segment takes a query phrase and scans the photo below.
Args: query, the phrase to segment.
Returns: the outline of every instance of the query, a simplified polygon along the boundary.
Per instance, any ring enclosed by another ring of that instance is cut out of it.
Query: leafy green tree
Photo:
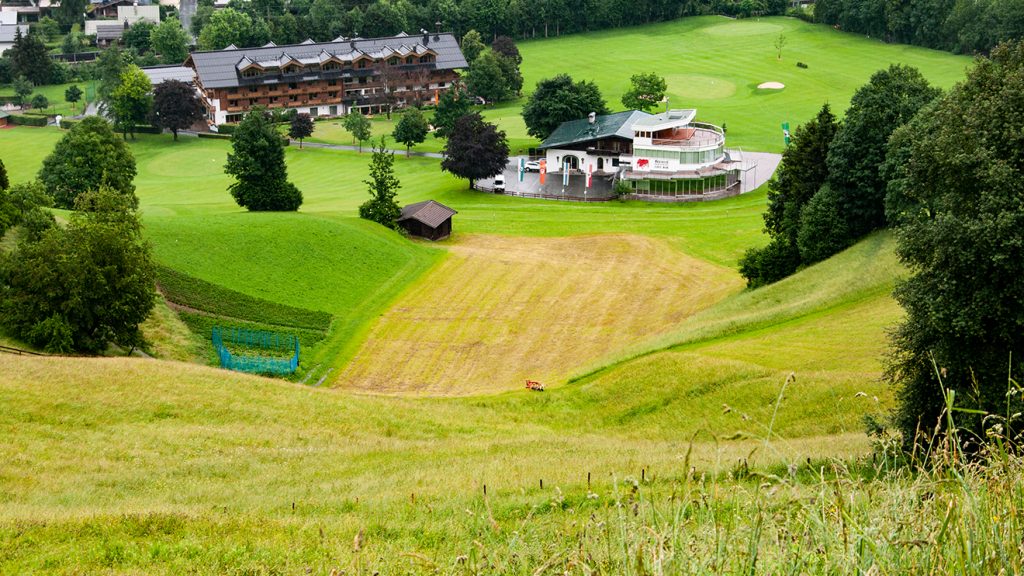
[[[514,58],[508,57],[494,51],[490,52],[494,55],[501,70],[506,92],[517,97],[521,95],[523,84],[523,78],[518,64]]]
[[[117,127],[121,130],[123,136],[126,140],[129,133],[135,139],[135,127],[146,122],[152,106],[151,83],[148,77],[139,67],[132,64],[125,69],[121,76],[121,83],[111,94],[110,105],[109,109]]]
[[[18,76],[13,83],[13,88],[17,102],[20,106],[24,106],[30,102],[30,97],[34,90],[34,86],[28,79],[23,76]]]
[[[40,34],[45,37],[47,42],[53,42],[60,35],[60,25],[55,19],[49,16],[43,16],[33,27],[33,31]]]
[[[68,209],[73,207],[78,196],[84,192],[97,190],[102,186],[127,196],[133,206],[137,204],[133,182],[136,172],[135,160],[123,140],[117,138],[109,123],[100,117],[90,116],[75,124],[58,142],[49,156],[44,159],[38,176],[57,208]]]
[[[53,12],[56,19],[64,30],[70,30],[75,24],[79,25],[83,24],[84,16],[89,0],[62,0]]]
[[[65,101],[72,104],[73,108],[76,103],[82,99],[83,93],[81,89],[76,85],[72,85],[66,89],[64,95]]]
[[[249,15],[229,7],[213,13],[199,35],[198,44],[202,50],[219,50],[233,44],[238,47],[255,46],[262,45],[270,40],[270,32],[265,20],[261,18],[253,20]]]
[[[84,35],[80,32],[74,30],[64,36],[61,45],[61,51],[65,54],[76,54],[82,52],[85,41]]]
[[[103,104],[105,111],[109,111],[109,105],[113,92],[121,83],[122,74],[133,64],[133,58],[131,54],[114,45],[100,53],[97,59],[96,74],[99,81],[97,89],[97,97]]]
[[[362,25],[359,31],[363,37],[380,37],[394,35],[409,28],[408,20],[399,3],[379,0],[366,6],[362,19]]]
[[[479,114],[474,112],[462,116],[455,122],[443,151],[442,169],[462,178],[468,178],[470,190],[477,179],[491,177],[501,173],[508,163],[509,151],[505,133],[492,124],[485,122]]]
[[[37,109],[45,109],[49,107],[49,101],[47,97],[43,94],[37,94],[32,97],[31,104],[32,108]]]
[[[150,32],[150,43],[153,51],[160,55],[162,62],[169,64],[183,62],[188,56],[188,48],[189,40],[179,20],[173,16],[163,21]]]
[[[142,55],[148,53],[152,49],[151,38],[152,32],[156,29],[156,25],[146,20],[141,20],[130,26],[123,34],[121,41],[123,45],[130,49],[134,50],[136,54]]]
[[[37,35],[30,33],[22,36],[20,28],[16,28],[13,43],[4,56],[10,59],[12,71],[12,75],[16,77],[23,76],[36,85],[44,85],[50,83],[52,76],[53,63],[43,42]]]
[[[986,438],[986,431],[1000,425],[1003,435],[1020,447],[1024,398],[1008,384],[1008,377],[1020,382],[1024,371],[1024,281],[1024,186],[1024,158],[1020,135],[1024,133],[1024,42],[997,46],[989,59],[981,59],[967,73],[967,80],[955,87],[920,118],[922,131],[908,134],[909,161],[901,175],[903,193],[932,209],[908,213],[896,231],[898,257],[908,268],[911,276],[898,284],[895,295],[907,315],[892,337],[893,353],[886,377],[897,387],[896,423],[909,443],[920,430],[926,440],[931,431],[944,424],[944,389],[955,390],[957,411],[954,415],[962,439]]]
[[[463,54],[471,66],[475,59],[483,53],[486,47],[479,32],[475,30],[469,30],[463,37],[461,47]]]
[[[177,80],[169,79],[158,84],[154,91],[153,101],[150,120],[154,126],[171,130],[173,137],[177,140],[179,130],[188,129],[204,117],[204,109],[193,88],[187,83]]]
[[[149,247],[142,238],[140,222],[129,200],[116,191],[102,190],[81,195],[66,228],[52,226],[33,241],[21,242],[10,257],[0,262],[0,322],[19,338],[52,352],[72,352],[101,353],[112,342],[134,347],[143,342],[139,326],[148,316],[155,302],[154,269]]]
[[[24,182],[11,187],[3,186],[4,182],[0,180],[0,239],[2,239],[6,232],[13,227],[38,220],[51,224],[55,221],[51,213],[42,209],[53,205],[43,186],[38,181]],[[28,237],[32,238],[37,237],[30,233]]]
[[[481,98],[488,102],[494,102],[502,100],[508,95],[508,90],[505,76],[497,57],[492,53],[488,51],[477,57],[470,66],[466,81],[467,88],[472,94]]]
[[[766,247],[749,249],[741,261],[740,270],[751,288],[775,282],[795,272],[801,264],[802,260],[798,240],[802,225],[801,220],[806,206],[828,180],[828,169],[823,161],[840,126],[826,103],[815,117],[795,130],[790,144],[783,153],[782,162],[768,186],[768,206],[763,216],[765,223],[764,231],[771,239]]]
[[[846,230],[847,222],[842,213],[839,196],[826,183],[810,200],[802,210],[797,237],[797,242],[801,265],[808,265],[821,261],[839,252],[847,247],[846,239],[850,233]]]
[[[300,140],[300,150],[302,147],[302,141],[313,134],[314,128],[314,123],[312,118],[309,114],[299,113],[294,115],[290,122],[289,131],[289,138]]]
[[[372,126],[371,121],[364,115],[358,111],[351,111],[343,118],[343,127],[353,136],[354,144],[358,141],[359,147],[359,152],[361,152],[363,142],[370,139]]]
[[[591,112],[601,115],[609,112],[607,107],[596,84],[585,81],[574,82],[568,74],[561,74],[552,78],[541,80],[523,108],[522,113],[529,135],[542,140],[548,137],[562,122],[584,118]]]
[[[455,124],[456,120],[470,112],[471,102],[469,96],[461,86],[454,86],[441,95],[433,117],[434,133],[435,138],[447,138]]]
[[[631,76],[631,88],[622,97],[622,103],[628,109],[636,109],[646,111],[656,107],[664,99],[667,88],[667,84],[664,78],[654,73],[642,73]]]
[[[424,141],[429,131],[429,127],[426,119],[422,113],[418,108],[408,108],[402,115],[393,132],[393,136],[397,142],[404,144],[407,149],[407,156],[409,156],[411,147]]]
[[[297,211],[302,202],[302,194],[287,178],[287,167],[285,161],[283,140],[264,110],[256,109],[247,114],[236,128],[231,138],[232,152],[228,156],[225,172],[237,180],[228,187],[237,204],[251,211]]]
[[[886,70],[876,72],[868,83],[857,90],[846,113],[843,126],[836,135],[828,154],[829,183],[840,197],[840,205],[848,223],[849,237],[846,241],[847,246],[870,231],[886,226],[884,204],[887,185],[880,171],[885,159],[889,138],[898,127],[907,122],[924,106],[937,97],[942,91],[931,86],[916,68],[900,65],[892,65]]]
[[[5,190],[9,188],[10,184],[9,179],[6,168],[2,160],[0,160],[0,190]]]
[[[370,179],[364,181],[369,187],[370,199],[359,207],[359,214],[361,218],[373,221],[392,229],[396,228],[398,219],[402,212],[395,199],[401,184],[394,173],[394,154],[386,149],[383,137],[378,146],[374,149],[370,165]]]

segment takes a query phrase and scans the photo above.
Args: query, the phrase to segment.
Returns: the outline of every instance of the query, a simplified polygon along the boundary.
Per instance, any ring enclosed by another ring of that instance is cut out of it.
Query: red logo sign
[[[649,163],[649,161],[650,160],[641,158],[637,160],[637,167],[640,168],[648,167]]]

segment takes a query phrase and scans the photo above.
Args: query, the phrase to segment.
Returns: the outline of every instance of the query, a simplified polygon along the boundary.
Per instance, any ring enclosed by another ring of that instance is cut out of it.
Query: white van
[[[493,183],[493,193],[505,193],[505,180],[503,174],[498,174],[500,175],[495,176]]]

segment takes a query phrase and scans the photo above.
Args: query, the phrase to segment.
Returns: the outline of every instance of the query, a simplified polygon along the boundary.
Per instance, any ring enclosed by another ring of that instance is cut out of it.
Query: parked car
[[[540,172],[540,161],[526,161],[523,169],[527,172]]]
[[[503,174],[499,174],[494,178],[493,185],[493,192],[498,193],[505,193],[505,180]]]

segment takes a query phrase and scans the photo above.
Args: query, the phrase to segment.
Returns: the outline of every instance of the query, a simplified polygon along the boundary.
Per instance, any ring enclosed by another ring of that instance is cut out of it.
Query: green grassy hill
[[[780,285],[735,296],[704,313],[731,328],[683,338],[676,346],[623,362],[562,387],[538,394],[525,391],[465,399],[407,399],[361,396],[174,363],[120,359],[31,359],[0,355],[1,426],[9,440],[0,449],[5,466],[0,482],[0,539],[6,571],[175,573],[187,566],[197,573],[290,571],[356,566],[388,573],[414,565],[410,552],[448,567],[480,540],[493,558],[539,566],[575,519],[578,506],[600,512],[617,479],[642,475],[666,488],[684,477],[683,459],[711,474],[729,472],[740,458],[760,466],[856,454],[866,446],[858,414],[886,409],[890,397],[878,380],[884,328],[900,314],[884,290],[894,279],[890,238],[880,234]],[[783,302],[770,312],[779,328],[767,334],[761,323],[764,302]],[[587,473],[601,499],[588,504]],[[361,530],[365,537],[358,553],[352,551],[352,540]],[[821,338],[842,331],[841,343]]]

